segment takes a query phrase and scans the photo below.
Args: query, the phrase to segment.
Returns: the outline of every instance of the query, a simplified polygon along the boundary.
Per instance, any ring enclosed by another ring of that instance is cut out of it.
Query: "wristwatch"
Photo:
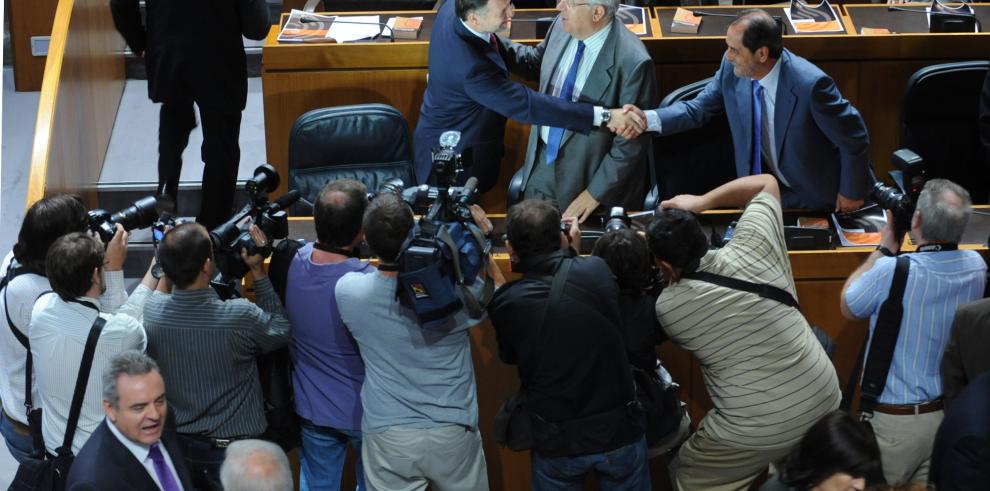
[[[602,109],[601,113],[600,114],[601,122],[601,126],[603,127],[607,126],[610,121],[611,117],[611,113],[609,109]]]

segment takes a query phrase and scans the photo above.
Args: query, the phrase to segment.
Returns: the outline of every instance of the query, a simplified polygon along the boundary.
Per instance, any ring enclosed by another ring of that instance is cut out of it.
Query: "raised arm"
[[[780,201],[780,194],[777,181],[772,175],[766,174],[747,176],[733,180],[701,196],[691,195],[679,195],[660,203],[660,209],[676,208],[690,211],[699,212],[717,208],[743,208],[753,197],[764,191]]]

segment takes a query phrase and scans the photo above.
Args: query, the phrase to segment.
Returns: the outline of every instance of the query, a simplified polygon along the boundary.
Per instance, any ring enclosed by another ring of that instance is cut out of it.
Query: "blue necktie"
[[[585,49],[585,45],[583,41],[578,41],[577,49],[574,57],[560,92],[559,97],[568,101],[572,100],[573,93],[579,66]],[[546,147],[546,155],[547,165],[552,165],[557,157],[564,130],[563,128],[553,127],[549,129]]]
[[[753,101],[752,108],[753,119],[752,124],[752,136],[751,175],[762,174],[761,153],[763,98],[763,86],[757,81],[753,79],[752,84]]]

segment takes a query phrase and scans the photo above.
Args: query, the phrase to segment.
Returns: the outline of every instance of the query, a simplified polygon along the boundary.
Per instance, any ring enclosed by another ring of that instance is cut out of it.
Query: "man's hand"
[[[638,108],[628,103],[624,108],[610,109],[611,116],[607,127],[614,133],[626,139],[633,139],[637,137],[646,129],[647,123],[645,114]]]
[[[680,209],[693,212],[698,212],[705,211],[708,207],[703,196],[692,195],[688,194],[682,194],[661,202],[659,206],[659,210],[674,209]]]
[[[264,278],[266,274],[263,266],[265,257],[261,254],[249,255],[246,248],[242,248],[241,253],[242,259],[253,275],[254,279],[259,279]],[[250,234],[256,246],[262,247],[267,245],[267,239],[265,235],[256,225],[252,224],[250,230]]]
[[[107,245],[105,255],[105,261],[104,265],[105,271],[117,271],[122,270],[124,262],[126,258],[129,233],[125,231],[122,225],[118,223],[115,226],[115,235]]]
[[[478,205],[474,204],[469,207],[474,222],[478,227],[483,235],[489,235],[494,229],[492,222],[488,219],[485,211]]]
[[[840,212],[845,213],[851,212],[857,210],[862,207],[865,201],[863,199],[855,200],[847,198],[841,194],[838,193],[836,203],[836,211]]]
[[[567,209],[563,212],[563,217],[576,217],[578,222],[583,223],[594,211],[599,206],[599,202],[593,197],[587,189],[579,194],[569,205]]]
[[[895,231],[895,222],[893,213],[889,210],[885,210],[886,223],[881,230],[881,235],[880,246],[884,247],[894,253],[898,253],[904,236],[898,237]]]
[[[561,221],[567,226],[567,231],[565,235],[561,240],[561,248],[572,247],[575,251],[580,252],[581,238],[580,230],[578,224],[578,220],[573,217],[563,217]]]

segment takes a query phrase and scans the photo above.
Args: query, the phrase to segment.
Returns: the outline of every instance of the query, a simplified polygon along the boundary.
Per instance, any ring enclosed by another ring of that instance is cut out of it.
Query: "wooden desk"
[[[294,121],[307,110],[328,106],[373,102],[387,103],[396,107],[406,116],[411,132],[415,127],[426,81],[428,47],[427,34],[421,33],[419,41],[375,42],[344,44],[281,45],[276,42],[277,29],[273,28],[263,48],[263,87],[268,161],[286,176],[289,131]],[[939,34],[917,33],[882,36],[863,36],[856,34],[859,8],[884,9],[881,14],[920,15],[885,11],[885,6],[843,5],[843,22],[849,33],[834,35],[810,35],[786,36],[785,46],[795,53],[811,60],[834,78],[841,93],[859,109],[870,132],[872,161],[881,177],[890,169],[890,155],[898,147],[900,100],[910,74],[923,66],[955,60],[987,59],[990,34]],[[669,34],[670,8],[658,8],[651,19],[651,30],[658,34],[644,37],[644,43],[655,61],[661,97],[681,86],[713,75],[725,50],[722,26],[729,19],[707,18],[701,23],[705,32],[711,35],[681,36]],[[511,175],[524,158],[529,126],[510,121],[507,128],[500,184],[482,200],[486,208],[492,211],[504,210],[504,190]],[[553,15],[553,10],[519,10],[516,17]],[[708,11],[735,12],[740,8],[707,6],[699,9]],[[432,19],[433,12],[404,12]],[[990,6],[976,5],[980,16]],[[539,40],[518,38],[520,42],[535,44]]]
[[[840,381],[844,385],[852,369],[868,328],[868,321],[847,321],[839,311],[839,298],[845,280],[865,259],[873,251],[872,246],[818,251],[791,251],[789,255],[802,311],[810,323],[821,327],[838,343],[833,359]],[[477,328],[471,330],[472,357],[476,376],[480,426],[492,490],[528,490],[530,468],[528,454],[513,452],[499,446],[492,437],[492,422],[501,402],[518,388],[518,376],[514,367],[499,361],[494,331],[487,319]],[[670,343],[666,343],[657,350],[665,366],[681,385],[681,398],[687,403],[693,421],[697,423],[712,406],[704,385],[697,360],[689,353]],[[987,259],[987,249],[982,246],[990,229],[990,216],[973,215],[967,233],[963,236],[964,248],[977,249]],[[315,232],[311,218],[290,218],[290,237],[315,240]],[[664,459],[652,459],[651,466],[653,489],[669,489]],[[498,253],[495,260],[509,281],[517,276],[511,272],[507,254]],[[710,212],[708,222],[725,223],[739,212]],[[492,215],[497,237],[504,229],[503,216]],[[990,207],[981,207],[984,212]]]

